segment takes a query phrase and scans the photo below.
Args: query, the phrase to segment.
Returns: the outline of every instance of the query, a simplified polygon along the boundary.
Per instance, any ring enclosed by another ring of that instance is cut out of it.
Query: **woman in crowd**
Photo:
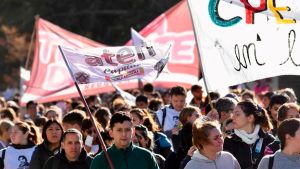
[[[12,121],[8,120],[0,120],[0,149],[2,149],[6,147],[7,147],[10,142],[10,132],[9,134],[10,129],[14,126],[14,123]]]
[[[229,152],[233,154],[238,161],[242,169],[256,169],[260,161],[264,154],[264,150],[267,145],[274,141],[274,137],[263,130],[271,130],[272,126],[269,118],[266,111],[252,102],[248,100],[246,101],[239,102],[234,110],[232,120],[233,118],[233,125],[234,129],[233,134],[225,138],[224,146],[224,150]]]
[[[186,166],[185,169],[197,169],[200,167],[204,169],[216,168],[229,169],[241,169],[238,162],[233,155],[227,152],[222,151],[224,142],[222,134],[220,130],[218,122],[214,121],[207,121],[203,123],[198,119],[193,125],[193,143],[197,149],[193,155],[191,159]]]
[[[300,143],[299,145],[300,139],[300,119],[292,118],[290,119],[285,120],[279,125],[278,132],[278,137],[281,143],[281,151],[277,151],[274,155],[265,156],[261,161],[259,164],[258,169],[282,169],[286,168],[291,169],[298,169],[300,165]]]
[[[51,120],[51,119],[55,120],[59,122],[61,122],[61,120],[62,110],[57,106],[52,106],[48,109],[47,109],[44,116],[48,119]]]
[[[47,160],[50,157],[58,153],[60,149],[60,144],[63,133],[63,129],[61,124],[57,121],[53,119],[49,119],[46,123],[43,128],[42,133],[42,137],[44,140],[41,144],[37,146],[34,152],[33,151],[32,159],[30,162],[29,169],[42,169],[44,164]]]
[[[29,162],[31,161],[33,150],[34,152],[36,141],[37,143],[37,137],[33,133],[30,128],[30,127],[27,123],[21,122],[17,122],[11,129],[10,133],[11,145],[9,145],[6,149],[2,149],[0,152],[0,169],[7,169],[28,168],[29,166]]]
[[[97,121],[101,124],[103,129],[106,130],[110,129],[109,128],[109,124],[111,117],[112,116],[110,111],[109,109],[105,107],[100,107],[102,108],[97,109],[94,115]]]
[[[142,147],[149,150],[149,151],[153,152],[154,146],[154,140],[153,133],[149,131],[148,130],[145,126],[141,125],[137,125],[136,127],[135,125],[135,135],[138,141],[140,147]],[[164,167],[165,158],[161,155],[153,153],[160,168],[161,169],[165,168]]]
[[[82,128],[81,128],[83,136],[84,144],[84,145],[86,152],[92,155],[95,155],[101,152],[102,148],[98,137],[97,134],[96,128],[93,126],[92,122],[89,118],[85,118],[82,122]],[[98,123],[97,124],[98,130],[101,132],[103,132],[102,126]]]

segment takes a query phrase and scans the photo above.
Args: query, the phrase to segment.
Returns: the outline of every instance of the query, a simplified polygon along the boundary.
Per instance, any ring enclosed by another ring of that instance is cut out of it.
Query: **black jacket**
[[[50,150],[48,144],[47,145],[44,141],[42,144],[38,145],[33,153],[32,157],[30,162],[29,169],[42,169],[47,160],[52,156],[53,156],[58,153],[59,149],[59,148],[53,151]]]
[[[263,139],[261,149],[260,147],[259,153],[255,151],[259,139],[253,144],[252,145],[248,145],[248,144],[242,141],[242,139],[235,134],[230,135],[229,137],[225,138],[224,143],[224,151],[227,151],[233,154],[234,156],[238,161],[241,167],[241,169],[256,169],[264,154],[264,150],[266,146],[274,141],[276,139],[271,135],[267,133],[266,133],[261,129],[259,130],[258,136]]]
[[[68,159],[66,158],[64,150],[54,156],[50,157],[43,168],[44,169],[82,169],[90,169],[90,166],[92,161],[92,157],[88,156],[85,150],[83,148],[82,150],[78,160],[74,162],[68,161]]]

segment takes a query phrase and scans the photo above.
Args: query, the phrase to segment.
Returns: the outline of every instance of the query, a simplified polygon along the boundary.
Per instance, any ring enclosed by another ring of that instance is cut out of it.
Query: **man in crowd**
[[[82,135],[78,130],[74,129],[68,129],[63,135],[61,144],[62,150],[62,151],[54,156],[50,157],[47,161],[43,169],[54,169],[52,168],[59,169],[90,169],[90,165],[93,159],[89,156],[87,154],[83,147],[83,142]]]
[[[158,165],[156,162],[155,158],[151,152],[143,148],[137,147],[131,142],[134,130],[132,120],[128,114],[121,112],[114,114],[111,119],[110,124],[110,128],[109,135],[114,139],[114,143],[112,147],[108,148],[107,152],[108,152],[111,161],[115,169],[142,169],[140,168],[147,169],[159,169]],[[110,169],[109,164],[103,151],[98,155],[96,156],[91,165],[91,169]]]

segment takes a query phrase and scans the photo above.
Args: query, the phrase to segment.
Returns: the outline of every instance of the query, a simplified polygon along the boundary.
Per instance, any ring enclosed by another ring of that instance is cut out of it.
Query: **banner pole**
[[[114,169],[114,167],[110,157],[109,156],[108,152],[102,137],[99,130],[97,126],[94,118],[84,97],[75,78],[70,68],[68,63],[60,46],[58,46],[59,49],[61,53],[69,71],[73,79],[77,90],[80,96],[81,100],[82,100],[90,118],[94,127],[95,127],[97,134],[98,138],[99,138],[102,149],[104,152],[107,160],[111,169]]]
[[[28,70],[29,62],[30,55],[31,53],[32,47],[34,36],[36,31],[37,21],[39,19],[39,15],[36,15],[35,18],[35,22],[32,34],[31,35],[31,39],[28,51],[26,58],[25,67],[26,70]]]
[[[200,51],[199,44],[200,44],[197,39],[197,35],[195,30],[193,18],[191,10],[189,1],[187,0],[189,11],[190,15],[193,28],[194,32],[193,30],[194,35],[197,48],[198,52],[198,56],[201,72],[204,84],[204,86],[207,92],[207,96],[208,98],[209,104],[212,110],[214,108],[212,103],[212,99],[211,99],[207,85],[205,76],[204,71],[202,64]]]

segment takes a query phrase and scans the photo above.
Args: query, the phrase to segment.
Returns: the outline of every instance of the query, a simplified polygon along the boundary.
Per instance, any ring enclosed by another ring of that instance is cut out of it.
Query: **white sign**
[[[195,33],[198,44],[203,70],[208,88],[211,91],[218,89],[223,86],[229,86],[264,78],[282,75],[300,75],[300,39],[296,38],[300,35],[300,4],[298,0],[263,0],[257,1],[252,0],[248,2],[248,0],[190,0],[188,1],[193,21]]]
[[[149,45],[145,46],[134,46],[112,47],[99,48],[83,49],[78,50],[61,47],[61,51],[67,62],[71,72],[74,78],[78,83],[83,84],[93,83],[100,82],[108,82],[125,81],[140,78],[146,81],[151,82],[155,80],[161,72],[167,63],[169,56],[170,46],[166,47],[160,47],[153,45]]]

